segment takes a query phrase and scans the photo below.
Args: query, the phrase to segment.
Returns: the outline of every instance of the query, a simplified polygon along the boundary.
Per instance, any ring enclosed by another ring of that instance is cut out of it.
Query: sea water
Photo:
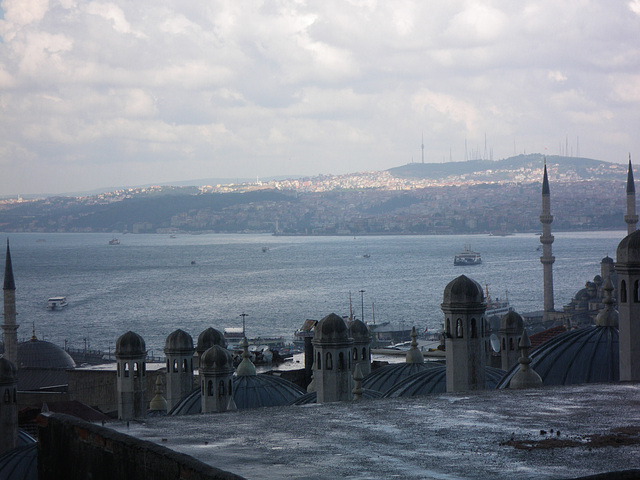
[[[20,341],[28,339],[35,328],[36,337],[63,346],[113,351],[116,339],[129,329],[143,336],[150,354],[161,356],[166,336],[179,327],[191,334],[195,342],[199,333],[211,326],[222,331],[226,327],[241,327],[244,312],[247,336],[283,336],[287,341],[306,319],[320,319],[330,313],[347,316],[350,312],[369,323],[390,322],[394,325],[415,326],[420,330],[438,331],[442,324],[441,301],[446,284],[463,273],[487,287],[492,297],[507,297],[517,312],[541,310],[543,301],[542,269],[539,236],[531,234],[504,236],[472,235],[325,237],[296,237],[234,234],[122,235],[119,245],[109,245],[112,234],[14,234],[9,236],[15,280]],[[585,283],[600,272],[600,260],[607,255],[614,259],[618,242],[626,235],[624,231],[553,233],[555,309],[561,309]],[[468,247],[482,254],[483,264],[472,266],[453,266],[453,256]],[[61,311],[47,311],[47,297],[65,295],[70,304]],[[4,253],[0,265],[4,270]]]

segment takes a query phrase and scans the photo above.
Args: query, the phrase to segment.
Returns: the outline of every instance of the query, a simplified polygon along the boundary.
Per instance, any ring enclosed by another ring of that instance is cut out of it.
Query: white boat
[[[56,297],[50,297],[48,300],[47,309],[50,310],[60,310],[64,307],[68,305],[68,303],[66,297],[62,296],[58,296]]]
[[[477,252],[471,250],[467,247],[465,247],[465,251],[461,253],[455,255],[454,260],[454,265],[458,266],[473,265],[477,265],[482,263],[481,254]]]

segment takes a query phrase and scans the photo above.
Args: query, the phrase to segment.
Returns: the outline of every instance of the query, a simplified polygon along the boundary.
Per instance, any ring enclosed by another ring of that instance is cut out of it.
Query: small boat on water
[[[481,254],[478,252],[472,251],[469,247],[465,247],[464,252],[454,255],[454,266],[478,265],[482,263]]]
[[[60,310],[66,306],[68,305],[68,303],[66,297],[62,296],[57,296],[55,297],[51,297],[48,299],[47,308],[49,310]]]
[[[115,238],[113,238],[107,243],[110,245],[119,245],[120,243],[119,239]]]

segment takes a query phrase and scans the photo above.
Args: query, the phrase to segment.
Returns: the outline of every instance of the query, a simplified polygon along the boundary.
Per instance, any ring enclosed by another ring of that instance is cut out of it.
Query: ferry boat
[[[119,239],[115,238],[111,239],[113,240],[109,240],[109,245],[119,245],[120,243]]]
[[[472,251],[469,247],[465,247],[464,252],[455,255],[454,260],[454,265],[457,266],[473,265],[477,265],[482,263],[481,254],[478,252]]]
[[[488,284],[485,284],[486,298],[486,302],[487,306],[485,314],[487,318],[494,316],[498,316],[501,317],[513,309],[509,302],[506,290],[504,300],[497,297],[494,299],[490,296],[488,288]]]
[[[58,296],[56,297],[50,297],[48,300],[47,309],[50,310],[60,310],[64,307],[68,305],[68,303],[66,297],[62,296]]]

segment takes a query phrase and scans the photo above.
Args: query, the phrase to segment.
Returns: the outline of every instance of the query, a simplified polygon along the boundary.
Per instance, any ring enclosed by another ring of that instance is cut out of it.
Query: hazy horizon
[[[190,3],[52,0],[3,0],[0,4],[0,195],[93,191],[107,186],[161,184],[203,178],[246,178],[347,173],[382,170],[423,160],[428,164],[480,157],[500,159],[523,153],[561,154],[623,163],[638,150],[637,113],[640,101],[640,0],[609,3],[605,0],[524,2],[464,0],[430,3],[403,1],[388,3],[365,0],[314,2],[297,1],[267,2],[195,1]]]

